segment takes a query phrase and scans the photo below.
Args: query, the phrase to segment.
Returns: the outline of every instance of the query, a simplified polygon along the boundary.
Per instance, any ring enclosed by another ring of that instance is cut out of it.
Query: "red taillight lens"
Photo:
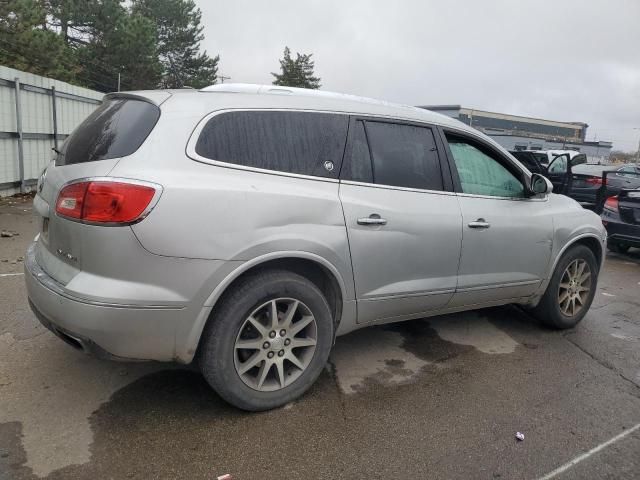
[[[609,210],[617,212],[618,210],[619,205],[619,201],[618,196],[614,196],[607,198],[603,207]]]
[[[585,182],[592,185],[601,185],[606,184],[606,181],[603,182],[603,181],[602,177],[590,177],[586,179]]]
[[[58,197],[56,204],[56,212],[60,215],[72,218],[80,219],[82,215],[83,204],[87,188],[89,184],[88,182],[82,182],[69,185],[62,189]]]
[[[60,192],[56,205],[56,213],[62,216],[97,223],[130,223],[139,219],[152,200],[156,192],[155,188],[148,186],[119,182],[98,181],[91,182],[81,182],[69,185]]]

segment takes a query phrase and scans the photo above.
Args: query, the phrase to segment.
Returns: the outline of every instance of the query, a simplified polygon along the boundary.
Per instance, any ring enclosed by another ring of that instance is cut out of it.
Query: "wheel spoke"
[[[282,326],[286,329],[290,327],[297,309],[298,309],[299,301],[295,300],[289,306],[285,315]]]
[[[292,325],[290,329],[291,335],[294,336],[306,327],[313,321],[314,321],[314,317],[311,315],[307,315],[302,317],[299,321]]]
[[[261,352],[257,352],[248,359],[248,360],[240,364],[238,370],[238,374],[243,375],[252,368],[258,365],[259,362],[262,361],[262,357]]]
[[[275,362],[277,373],[278,380],[281,388],[284,388],[285,384],[284,363],[282,359],[280,360]]]
[[[311,338],[293,338],[292,341],[291,346],[292,348],[303,347],[315,346],[316,344],[316,340]]]
[[[581,306],[584,305],[584,302],[581,296],[580,295],[576,295],[574,300],[579,302]]]
[[[278,313],[276,300],[272,300],[270,304],[270,308],[271,326],[272,329],[277,329],[278,327]]]
[[[568,290],[565,290],[559,297],[558,301],[561,306],[562,304],[563,302],[564,304],[565,299],[569,297],[569,293]]]
[[[569,289],[570,286],[568,282],[563,282],[559,284],[559,288],[561,289],[565,289],[565,290]]]
[[[263,385],[266,378],[273,365],[273,362],[269,360],[265,360],[261,366],[257,377],[257,387],[260,389]]]
[[[264,341],[261,337],[257,339],[241,339],[236,341],[235,348],[238,349],[250,349],[258,350],[261,348]]]
[[[266,327],[260,323],[255,317],[251,316],[246,320],[260,333],[261,337],[266,337],[268,334],[268,329],[264,328]]]
[[[304,366],[293,352],[290,352],[285,358],[295,365],[295,366],[301,370],[304,370]]]
[[[580,263],[579,261],[577,275],[580,278],[583,273],[586,266],[586,263],[582,261]]]
[[[582,273],[584,274],[580,277],[579,282],[582,286],[584,284],[586,280],[590,278],[592,272],[588,271],[584,273]]]

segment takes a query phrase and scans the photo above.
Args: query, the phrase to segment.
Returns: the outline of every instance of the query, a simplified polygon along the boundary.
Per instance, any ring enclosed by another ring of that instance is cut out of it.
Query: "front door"
[[[553,225],[545,196],[530,197],[525,186],[524,172],[504,154],[477,139],[460,134],[447,133],[446,138],[457,176],[460,203],[463,225],[463,238],[457,290],[450,306],[454,307],[504,301],[533,295],[545,277],[551,253]]]
[[[409,124],[354,119],[351,124],[346,158],[342,168],[340,193],[347,229],[353,267],[358,309],[358,322],[388,321],[419,317],[422,313],[445,306],[454,294],[460,253],[462,221],[457,197],[451,192],[444,191],[450,178],[443,180],[433,129],[427,127]]]

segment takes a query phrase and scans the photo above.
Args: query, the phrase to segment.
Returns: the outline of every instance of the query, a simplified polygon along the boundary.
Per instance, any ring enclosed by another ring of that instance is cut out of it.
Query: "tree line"
[[[125,2],[120,0],[3,0],[0,4],[0,64],[102,91],[116,91],[119,73],[122,89],[179,88],[188,85],[197,88],[216,82],[219,56],[212,57],[205,51],[201,51],[199,45],[203,38],[200,11],[192,0],[133,0]]]
[[[0,3],[0,64],[104,92],[118,90],[119,82],[122,90],[193,87],[198,88],[217,83],[220,56],[211,56],[199,47],[203,37],[202,13],[191,0],[3,0]],[[312,54],[298,54],[293,59],[288,46],[280,63],[280,73],[273,73],[273,84],[309,88],[320,88],[320,79],[314,76]]]

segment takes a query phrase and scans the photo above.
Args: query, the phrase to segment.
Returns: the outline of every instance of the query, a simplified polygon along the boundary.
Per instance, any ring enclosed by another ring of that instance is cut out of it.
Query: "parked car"
[[[619,194],[608,198],[605,202],[601,217],[608,233],[608,249],[617,253],[626,253],[630,247],[640,248],[640,189],[622,189]]]
[[[572,193],[573,181],[572,169],[587,162],[586,155],[572,150],[550,150],[546,151],[536,150],[521,150],[509,152],[514,156],[533,173],[538,173],[547,177],[552,182],[554,194],[555,193],[571,196]]]
[[[367,326],[505,304],[518,304],[530,308],[544,324],[557,328],[571,328],[583,318],[593,301],[607,236],[599,217],[565,196],[550,194],[552,186],[546,178],[531,173],[493,140],[460,122],[426,110],[344,95],[281,87],[224,84],[199,90],[147,91],[111,94],[71,135],[40,178],[34,203],[41,231],[26,253],[25,276],[30,304],[41,323],[74,347],[100,356],[191,363],[195,358],[209,384],[227,401],[245,410],[264,410],[283,405],[304,393],[323,370],[336,336]]]
[[[605,199],[618,194],[624,188],[632,189],[640,187],[640,170],[636,164],[616,165],[585,165],[573,168],[573,184],[570,196],[580,203],[584,206],[590,208],[596,208],[598,203],[599,198]],[[603,185],[603,172],[608,172],[606,178],[606,185]]]

